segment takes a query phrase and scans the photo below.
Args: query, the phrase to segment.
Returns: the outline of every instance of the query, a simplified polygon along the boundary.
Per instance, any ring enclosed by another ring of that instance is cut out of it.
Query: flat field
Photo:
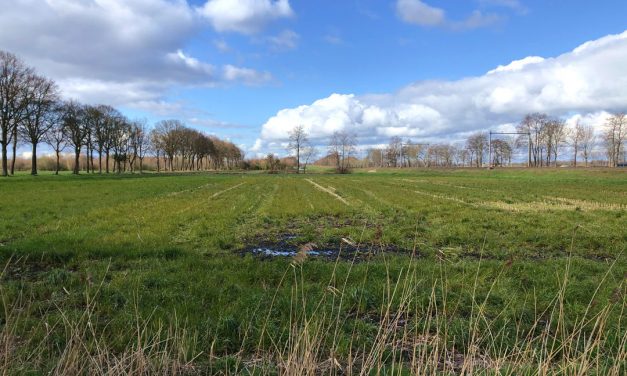
[[[626,297],[627,257],[627,173],[619,170],[550,170],[519,170],[361,171],[348,175],[186,174],[22,176],[0,180],[0,290],[3,308],[0,314],[0,370],[9,374],[156,374],[358,374],[362,373],[427,374],[495,373],[500,374],[624,374],[627,349]]]

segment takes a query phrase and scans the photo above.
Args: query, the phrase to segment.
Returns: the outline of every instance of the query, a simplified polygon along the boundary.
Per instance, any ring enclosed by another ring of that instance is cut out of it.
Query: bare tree
[[[68,144],[72,147],[75,155],[75,159],[73,169],[73,174],[79,174],[80,168],[80,154],[87,135],[87,128],[84,119],[84,107],[77,102],[73,101],[67,101],[62,106],[62,118],[63,127]]]
[[[313,160],[314,160],[318,153],[318,150],[312,145],[306,145],[302,153],[304,162],[303,163],[304,167],[303,168],[303,173],[306,173],[308,164]]]
[[[350,162],[356,150],[356,143],[355,136],[347,132],[343,131],[344,132],[334,132],[329,143],[329,151],[331,156],[335,159],[337,172],[342,174],[350,172]]]
[[[582,156],[585,161],[585,166],[588,167],[594,145],[595,140],[594,129],[591,125],[581,125],[581,137],[579,141],[579,147],[581,151]]]
[[[580,152],[581,144],[585,129],[583,125],[578,118],[575,124],[573,129],[570,129],[567,134],[568,136],[569,142],[573,150],[573,166],[577,168],[577,158]]]
[[[150,149],[151,145],[150,135],[147,124],[146,120],[142,120],[134,122],[133,137],[133,141],[134,153],[137,157],[139,161],[139,165],[140,173],[143,173],[143,162]]]
[[[302,125],[298,125],[293,129],[289,133],[289,139],[288,150],[293,151],[295,155],[297,167],[297,173],[300,173],[301,155],[303,149],[307,146],[309,142],[307,133]]]
[[[55,151],[56,158],[55,175],[58,175],[60,168],[60,154],[67,146],[67,139],[62,120],[62,108],[60,104],[56,104],[58,105],[47,115],[51,117],[50,121],[52,126],[46,133],[44,137],[45,142]]]
[[[529,134],[531,136],[523,135],[519,137],[529,137],[529,149],[531,153],[531,164],[536,167],[539,167],[543,165],[543,154],[545,150],[545,145],[544,141],[546,126],[550,120],[546,114],[538,113],[534,113],[532,114],[528,114],[517,127],[518,132]]]
[[[401,138],[397,136],[393,136],[390,140],[385,154],[388,161],[390,167],[402,167],[403,153],[403,142]]]
[[[185,128],[182,122],[175,120],[164,120],[156,123],[156,128],[161,135],[162,150],[166,159],[166,169],[169,165],[169,171],[174,171],[174,159],[180,148],[180,131]]]
[[[0,143],[2,147],[2,175],[7,176],[9,171],[8,168],[8,146],[12,141],[16,150],[17,136],[17,127],[25,114],[27,101],[29,81],[33,73],[32,69],[25,66],[25,64],[16,55],[0,50]]]
[[[21,125],[18,129],[20,137],[32,145],[31,170],[31,175],[37,175],[37,146],[43,139],[45,135],[54,125],[57,120],[55,110],[56,103],[58,98],[58,90],[56,84],[52,81],[40,76],[32,76],[32,94],[26,106],[26,113]]]
[[[126,170],[126,163],[128,162],[129,144],[131,133],[131,126],[126,117],[123,116],[116,118],[112,134],[112,148],[114,164],[113,169],[119,174]]]
[[[503,166],[511,163],[512,156],[513,152],[511,145],[507,140],[497,139],[493,139],[491,147],[492,153],[492,161],[490,161],[490,166]]]
[[[470,164],[473,164],[473,160],[476,167],[481,167],[483,164],[483,158],[488,147],[488,136],[482,132],[472,134],[467,140],[466,143],[466,148],[469,153]]]
[[[608,159],[608,165],[611,167],[617,167],[619,162],[621,161],[621,157],[627,135],[627,116],[623,113],[618,113],[610,116],[608,119],[605,126],[604,137]]]
[[[566,140],[567,132],[566,126],[564,121],[557,119],[550,119],[546,124],[544,128],[544,137],[543,139],[545,143],[546,153],[546,162],[547,166],[550,166],[552,158],[554,166],[557,166],[557,160],[559,153],[560,147],[563,146]]]
[[[105,162],[105,166],[106,174],[110,172],[109,166],[110,152],[113,146],[113,132],[114,132],[117,120],[122,116],[117,110],[109,106],[104,105],[100,105],[95,107],[90,108],[90,117],[92,122],[93,134],[99,157],[99,173],[102,173],[102,158],[104,152]]]
[[[164,149],[163,142],[163,135],[159,129],[153,128],[150,132],[150,137],[151,150],[155,153],[157,165],[157,172],[160,172],[161,168],[160,161],[163,149]]]

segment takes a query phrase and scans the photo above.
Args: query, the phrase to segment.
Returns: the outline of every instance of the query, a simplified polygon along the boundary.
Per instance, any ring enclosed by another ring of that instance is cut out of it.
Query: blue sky
[[[473,130],[511,126],[523,111],[540,109],[562,117],[580,116],[594,121],[608,111],[621,110],[620,103],[627,95],[627,89],[619,89],[627,73],[618,63],[626,57],[627,1],[441,0],[315,0],[75,0],[0,0],[1,14],[0,48],[19,54],[39,70],[57,80],[67,96],[89,103],[115,104],[131,117],[145,117],[152,121],[167,118],[180,118],[198,129],[234,140],[252,155],[269,151],[285,152],[281,142],[290,127],[302,122],[320,144],[334,130],[354,131],[364,144],[380,144],[393,134],[415,139],[450,139],[454,141]],[[617,87],[615,93],[581,84],[596,78],[590,73],[605,66],[615,67],[602,77]],[[487,72],[531,55],[548,59],[528,65],[486,77]],[[613,39],[582,55],[571,51],[585,42],[599,40],[613,34]],[[531,82],[537,74],[543,89],[527,87],[503,94],[501,81],[518,88],[518,82]],[[567,103],[552,89],[556,86],[583,91]],[[435,96],[451,99],[450,106],[439,105],[428,99]],[[501,103],[505,99],[518,99],[520,109]],[[544,97],[538,102],[530,95],[542,92]],[[612,99],[599,106],[598,96]],[[565,77],[558,83],[552,82],[550,76]],[[483,98],[481,104],[469,105],[475,98]],[[588,101],[576,99],[587,95]]]

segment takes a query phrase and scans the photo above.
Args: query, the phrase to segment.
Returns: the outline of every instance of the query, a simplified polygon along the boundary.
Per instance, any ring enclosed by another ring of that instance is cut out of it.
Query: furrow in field
[[[194,191],[203,189],[210,186],[215,184],[215,182],[212,182],[205,184],[195,187],[186,189],[179,191],[171,192],[166,195],[167,196],[177,196],[184,193],[194,192]]]
[[[320,185],[310,179],[304,179],[318,189],[324,192],[325,192],[338,200],[348,206],[352,205],[346,200],[342,197],[334,192],[335,188],[331,187],[327,188]]]
[[[215,193],[210,197],[213,198],[214,198],[219,196],[223,194],[239,187],[245,184],[244,182],[243,182],[236,185],[223,190]]]
[[[243,181],[242,183],[240,183],[230,187],[214,193],[209,197],[212,199],[216,198],[224,194],[241,186],[245,184]],[[194,207],[198,206],[198,202],[195,202],[178,211],[177,213],[183,213],[188,211]]]

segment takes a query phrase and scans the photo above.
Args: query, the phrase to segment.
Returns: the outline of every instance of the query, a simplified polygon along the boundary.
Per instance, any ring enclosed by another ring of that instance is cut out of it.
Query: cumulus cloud
[[[260,31],[268,22],[282,18],[288,18],[294,15],[288,0],[209,0],[204,6],[198,9],[199,13],[208,19],[216,30],[222,32],[230,31],[248,34],[252,34]]]
[[[264,124],[254,151],[263,150],[286,140],[288,132],[296,125],[303,125],[312,138],[322,143],[335,131],[356,132],[362,144],[384,143],[392,135],[427,141],[458,140],[470,132],[491,129],[511,129],[526,113],[538,111],[568,119],[578,114],[585,119],[597,121],[604,112],[627,111],[627,30],[621,34],[609,36],[583,44],[572,51],[553,58],[528,57],[494,69],[481,76],[452,81],[422,81],[411,84],[394,93],[373,95],[334,94],[307,105],[281,110]]]
[[[485,13],[478,10],[473,11],[466,19],[458,21],[449,20],[444,9],[432,6],[420,0],[397,0],[396,5],[397,14],[401,20],[407,23],[428,27],[444,26],[456,30],[473,29],[492,25],[500,21],[502,17],[493,13]]]
[[[224,83],[258,84],[269,80],[269,73],[257,71],[248,67],[238,67],[231,65],[217,67],[184,51],[183,46],[203,27],[208,27],[207,20],[185,0],[22,0],[18,1],[0,0],[0,26],[0,48],[18,54],[42,73],[56,80],[66,95],[89,103],[97,102],[141,108],[162,107],[163,97],[172,86],[199,86],[210,87]],[[241,21],[241,25],[249,21],[254,28],[260,24],[253,15]],[[272,8],[290,6],[285,0],[283,5],[271,3]]]

